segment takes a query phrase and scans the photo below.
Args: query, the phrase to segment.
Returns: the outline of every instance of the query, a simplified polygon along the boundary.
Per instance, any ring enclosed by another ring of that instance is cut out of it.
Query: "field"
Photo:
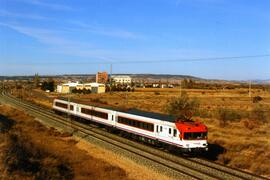
[[[270,90],[252,89],[251,98],[247,89],[218,90],[183,89],[181,93],[179,89],[174,88],[170,89],[144,88],[134,90],[136,92],[117,92],[102,94],[94,94],[84,95],[80,94],[62,95],[64,96],[79,100],[87,104],[104,104],[124,108],[135,108],[148,111],[162,113],[166,113],[166,107],[171,100],[177,98],[185,91],[191,99],[195,98],[200,105],[193,119],[205,123],[209,129],[209,136],[208,140],[213,150],[205,157],[214,160],[217,162],[268,177],[270,177],[270,134],[269,130],[270,126],[270,120],[269,116],[270,108]],[[45,93],[39,90],[36,90],[30,93],[18,92],[14,94],[21,96],[29,100],[47,107],[51,107],[52,99],[60,95],[56,93]],[[258,101],[254,101],[255,96],[260,97]],[[221,116],[222,114],[226,116]]]
[[[86,142],[75,139],[66,133],[61,133],[52,128],[47,128],[35,120],[21,111],[0,104],[0,179],[114,179],[153,179],[166,179],[168,178],[136,164],[113,153],[96,147]]]

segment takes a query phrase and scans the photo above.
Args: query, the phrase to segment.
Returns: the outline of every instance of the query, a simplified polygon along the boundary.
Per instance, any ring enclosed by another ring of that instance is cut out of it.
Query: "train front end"
[[[186,152],[199,152],[197,153],[208,151],[208,147],[207,138],[208,131],[207,127],[203,124],[199,122],[189,121],[178,121],[177,123],[176,121],[176,126],[180,133],[179,137],[181,142],[182,148],[183,151]]]

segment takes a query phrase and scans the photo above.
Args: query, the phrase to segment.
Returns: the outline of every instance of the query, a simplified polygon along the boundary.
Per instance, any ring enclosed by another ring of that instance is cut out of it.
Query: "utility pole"
[[[70,111],[70,92],[68,94],[68,118],[67,116],[68,120],[69,122],[70,120],[70,125],[72,134],[73,134],[72,121],[71,122]],[[70,91],[70,87],[69,90]]]
[[[112,64],[110,64],[110,93],[112,93]]]
[[[180,98],[182,95],[182,80],[180,80]]]
[[[251,79],[249,82],[249,97],[251,97]]]

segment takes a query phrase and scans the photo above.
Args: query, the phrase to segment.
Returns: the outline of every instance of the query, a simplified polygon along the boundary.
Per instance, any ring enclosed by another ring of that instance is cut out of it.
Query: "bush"
[[[198,101],[194,99],[190,99],[186,93],[184,92],[183,92],[180,97],[172,100],[169,103],[165,108],[168,114],[173,115],[182,120],[190,120],[194,114],[198,109],[199,105],[199,103]]]
[[[241,122],[244,126],[245,127],[248,129],[252,130],[253,129],[258,127],[258,123],[254,122],[256,121],[250,120],[245,120],[241,121]]]
[[[250,119],[254,120],[258,122],[264,123],[267,122],[267,117],[266,112],[261,105],[258,105],[254,108],[253,109],[250,114]]]
[[[254,96],[256,97],[253,97],[253,103],[257,103],[262,100],[262,97],[258,96]]]
[[[114,92],[122,92],[120,91],[127,92],[125,91],[130,92],[134,92],[135,89],[133,89],[135,88],[124,84],[123,85],[119,84],[115,85],[112,85],[111,88],[108,86],[106,86],[106,92],[111,92],[109,91]]]
[[[217,112],[218,118],[220,122],[220,126],[223,127],[225,127],[227,122],[228,121],[237,120],[241,119],[241,115],[234,110],[230,109],[222,108],[218,109]]]
[[[98,98],[93,98],[95,99],[91,99],[91,102],[103,104],[108,104],[108,102],[106,101],[101,100]]]
[[[72,93],[79,94],[83,94],[81,93],[86,94],[90,94],[91,92],[91,90],[89,89],[84,89],[86,88],[82,89],[74,89],[73,88]]]

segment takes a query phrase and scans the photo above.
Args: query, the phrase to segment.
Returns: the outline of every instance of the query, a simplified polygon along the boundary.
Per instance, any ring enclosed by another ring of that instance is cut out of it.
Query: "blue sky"
[[[47,75],[78,73],[95,73],[99,71],[109,71],[109,65],[105,62],[163,61],[168,60],[238,56],[265,54],[270,54],[270,0],[255,1],[237,0],[135,0],[27,0],[0,0],[0,75],[32,75],[36,73]],[[204,78],[237,80],[260,79],[270,79],[270,57],[249,58],[214,61],[193,61],[134,64],[130,63],[113,65],[113,73],[142,73],[183,74],[197,76]]]

